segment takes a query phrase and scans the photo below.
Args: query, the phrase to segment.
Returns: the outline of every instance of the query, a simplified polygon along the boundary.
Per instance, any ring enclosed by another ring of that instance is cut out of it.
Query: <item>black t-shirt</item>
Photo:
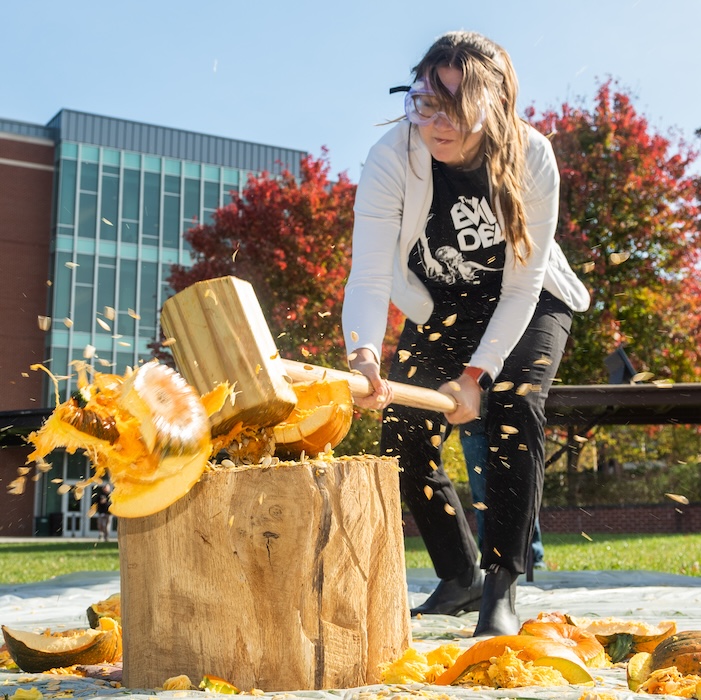
[[[496,301],[500,294],[506,249],[505,240],[491,203],[488,175],[485,161],[476,169],[467,171],[450,167],[433,159],[432,163],[433,185],[433,200],[425,230],[410,253],[409,267],[424,283],[436,301],[457,294],[467,302]]]

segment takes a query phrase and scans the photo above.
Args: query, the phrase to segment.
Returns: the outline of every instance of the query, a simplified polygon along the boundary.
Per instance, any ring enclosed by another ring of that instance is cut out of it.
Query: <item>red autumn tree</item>
[[[551,138],[561,173],[561,195],[558,237],[570,259],[592,292],[592,307],[586,314],[576,314],[568,356],[561,367],[560,376],[567,383],[594,383],[608,380],[603,358],[623,342],[638,368],[651,371],[657,378],[670,377],[677,381],[693,381],[701,375],[701,291],[698,283],[701,261],[699,209],[700,182],[689,171],[698,154],[681,139],[673,141],[653,132],[645,118],[637,113],[629,96],[609,81],[600,86],[592,110],[564,104],[560,112],[549,111],[537,118],[532,108],[527,115],[533,125]]]
[[[178,291],[197,281],[227,275],[234,275],[252,283],[272,333],[282,354],[297,359],[313,356],[314,361],[330,366],[341,366],[345,358],[340,322],[344,283],[349,268],[353,202],[355,187],[343,173],[335,183],[329,180],[329,166],[325,154],[320,158],[306,157],[301,164],[301,174],[298,180],[287,170],[278,179],[266,173],[249,179],[242,195],[232,194],[232,202],[215,211],[213,223],[196,226],[185,234],[194,252],[195,264],[189,268],[174,266],[170,280],[171,287]]]

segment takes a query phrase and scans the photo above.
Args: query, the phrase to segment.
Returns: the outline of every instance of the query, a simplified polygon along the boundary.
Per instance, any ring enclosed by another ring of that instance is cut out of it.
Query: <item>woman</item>
[[[452,614],[480,609],[475,635],[516,633],[519,624],[515,609],[515,580],[525,569],[527,551],[541,499],[544,465],[544,402],[564,351],[573,312],[588,308],[589,293],[572,271],[554,239],[558,210],[559,174],[549,141],[518,118],[516,110],[517,81],[509,56],[501,47],[477,33],[453,32],[440,37],[413,70],[415,80],[405,96],[405,116],[370,150],[356,193],[352,267],[344,301],[343,322],[350,366],[369,378],[375,393],[358,403],[365,408],[385,409],[381,447],[383,453],[400,458],[402,498],[413,514],[440,580],[437,590],[412,613]],[[485,534],[478,566],[478,551],[453,486],[440,465],[441,444],[453,425],[468,422],[478,416],[482,392],[487,392],[486,430],[489,442],[489,463],[486,471]],[[407,317],[388,379],[439,389],[456,400],[456,411],[446,415],[392,405],[389,384],[381,378],[379,361],[390,298]]]

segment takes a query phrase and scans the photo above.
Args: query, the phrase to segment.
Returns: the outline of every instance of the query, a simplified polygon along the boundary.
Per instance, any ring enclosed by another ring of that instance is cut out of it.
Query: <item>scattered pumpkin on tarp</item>
[[[54,669],[80,664],[84,665],[106,663],[110,663],[121,659],[122,651],[121,628],[115,621],[109,618],[102,618],[98,629],[80,629],[49,633],[37,633],[12,629],[2,625],[2,632],[10,655],[21,670],[32,673],[39,673]]]
[[[604,648],[595,635],[574,625],[563,622],[536,620],[525,621],[522,625],[518,634],[550,639],[568,647],[590,668],[604,668],[607,664],[606,653]]]
[[[88,607],[86,611],[88,622],[91,628],[99,628],[99,620],[104,617],[113,619],[119,623],[121,620],[121,597],[120,593],[114,593],[106,599],[93,604]]]
[[[659,695],[663,694],[689,698],[701,698],[701,668],[695,673],[681,672],[675,665],[654,668],[652,661],[653,654],[648,652],[639,652],[629,659],[626,666],[626,677],[628,688],[635,692]]]
[[[507,635],[487,638],[476,643],[459,656],[454,664],[435,680],[436,685],[459,685],[463,677],[472,673],[477,666],[506,653],[507,649],[515,654],[521,661],[531,662],[536,666],[547,666],[558,671],[568,683],[577,684],[593,683],[593,679],[587,668],[580,658],[568,647],[551,639],[535,637],[527,635]]]
[[[98,482],[108,473],[113,485],[111,512],[118,517],[142,517],[162,510],[186,494],[199,479],[206,466],[212,450],[209,416],[220,410],[231,393],[230,388],[224,383],[202,398],[175,370],[152,360],[122,376],[95,372],[92,383],[87,381],[87,368],[84,363],[78,365],[78,392],[64,403],[59,403],[58,384],[54,376],[57,406],[42,427],[27,438],[35,447],[27,462],[43,460],[52,450],[62,447],[72,454],[78,449],[84,450],[92,463],[96,475],[82,484],[83,488],[91,482]],[[50,373],[42,365],[33,365]]]
[[[326,380],[307,383],[298,383],[291,385],[297,397],[296,406],[286,420],[273,428],[277,455],[288,458],[298,458],[303,452],[308,456],[312,457],[333,448],[341,442],[350,429],[353,415],[353,400],[348,382],[344,380]]]
[[[433,683],[437,677],[443,674],[447,668],[453,665],[463,650],[455,644],[446,644],[423,654],[413,647],[407,648],[401,657],[392,662],[381,664],[379,669],[381,681],[388,684],[426,683]]]
[[[198,687],[203,690],[224,694],[239,694],[241,691],[235,686],[229,682],[217,676],[205,674]]]
[[[565,615],[567,622],[595,635],[598,640],[604,647],[612,663],[617,663],[630,657],[639,652],[653,652],[658,644],[676,632],[676,623],[672,621],[662,621],[655,625],[640,621],[625,620],[612,617],[597,618],[574,617]]]

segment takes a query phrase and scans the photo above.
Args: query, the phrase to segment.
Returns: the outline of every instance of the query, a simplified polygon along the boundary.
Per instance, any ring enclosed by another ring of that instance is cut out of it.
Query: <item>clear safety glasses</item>
[[[469,129],[458,126],[445,112],[440,109],[440,101],[433,91],[422,81],[417,81],[411,86],[403,86],[390,89],[390,93],[406,91],[405,104],[405,112],[408,120],[413,124],[420,126],[427,126],[442,117],[454,130],[475,133],[480,131],[486,118],[484,107],[480,104],[480,116],[477,122]]]

